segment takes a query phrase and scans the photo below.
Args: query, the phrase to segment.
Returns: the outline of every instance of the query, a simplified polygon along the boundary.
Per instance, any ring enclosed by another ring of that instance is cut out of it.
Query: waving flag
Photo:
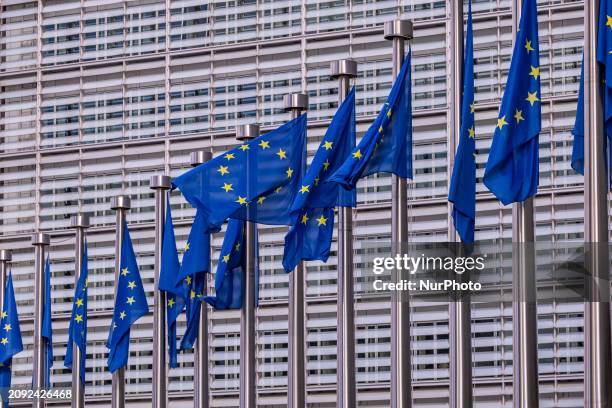
[[[304,148],[306,131],[306,115],[304,114],[274,130],[239,146],[185,173],[174,180],[173,185],[178,188],[190,204],[199,210],[206,221],[208,233],[219,227],[229,217],[244,219],[266,224],[291,224],[289,210],[297,192],[297,186],[302,177],[305,160]]]
[[[521,17],[506,87],[503,97],[491,148],[484,176],[484,183],[493,194],[505,205],[515,202],[522,202],[536,194],[539,181],[539,135],[541,128],[541,100],[537,10],[536,0],[524,0]]]
[[[9,408],[9,389],[11,385],[11,371],[12,357],[23,350],[22,339],[20,330],[19,319],[15,298],[13,286],[12,274],[9,273],[6,287],[1,289],[4,290],[4,305],[3,303],[0,324],[0,358],[0,396],[2,399],[3,408]]]
[[[197,211],[188,239],[179,275],[180,279],[185,280],[187,285],[186,309],[187,325],[186,330],[181,342],[180,350],[192,349],[198,336],[201,305],[201,297],[205,294],[206,277],[211,268],[210,247],[210,235],[206,230],[205,220],[201,212]]]
[[[354,189],[358,180],[363,177],[376,173],[382,172],[391,173],[403,178],[412,178],[412,118],[411,87],[411,52],[409,52],[387,99],[379,114],[364,136],[345,161],[333,174],[329,180],[340,184],[347,190]]]
[[[50,260],[47,256],[45,267],[44,276],[45,281],[44,284],[45,295],[42,328],[42,335],[45,345],[46,362],[45,367],[45,387],[49,388],[51,385],[50,379],[53,362],[53,352],[52,329],[51,293],[51,277]]]
[[[87,332],[87,308],[88,286],[88,259],[87,242],[85,242],[84,249],[82,256],[81,270],[77,284],[75,288],[71,318],[68,332],[69,336],[64,363],[65,367],[72,368],[73,358],[73,346],[76,345],[80,350],[80,380],[83,385],[85,383]]]
[[[283,265],[286,271],[292,271],[301,260],[318,260],[327,261],[331,245],[334,222],[334,206],[354,207],[356,203],[356,197],[355,190],[348,191],[342,188],[336,183],[327,182],[332,174],[340,167],[350,154],[355,145],[355,89],[353,88],[338,109],[314,157],[311,165],[302,181],[297,197],[291,208],[291,214],[297,220],[289,231],[285,238]]]
[[[167,200],[167,206],[163,237],[162,242],[162,255],[158,290],[167,292],[167,315],[169,365],[174,369],[177,365],[177,359],[176,328],[178,316],[181,314],[185,307],[185,302],[186,288],[183,281],[176,282],[176,277],[178,276],[180,268],[172,219],[170,202],[168,195]]]
[[[455,228],[464,243],[473,243],[474,239],[476,195],[475,125],[474,82],[473,39],[473,35],[471,1],[469,3],[463,72],[463,96],[461,108],[461,123],[459,139],[451,180],[448,199],[454,204],[452,214]]]
[[[216,309],[220,310],[227,309],[238,309],[242,307],[244,286],[243,288],[243,276],[245,265],[244,249],[246,224],[244,220],[238,220],[230,219],[227,228],[221,250],[215,278],[215,296],[202,296],[202,300],[208,303]],[[255,248],[259,247],[255,236]],[[257,254],[254,258],[258,259]]]
[[[120,271],[116,291],[114,312],[106,348],[109,348],[108,365],[109,371],[113,373],[117,370],[127,365],[129,353],[130,329],[133,323],[148,313],[148,306],[129,232],[127,225],[124,221],[124,229],[121,253]]]

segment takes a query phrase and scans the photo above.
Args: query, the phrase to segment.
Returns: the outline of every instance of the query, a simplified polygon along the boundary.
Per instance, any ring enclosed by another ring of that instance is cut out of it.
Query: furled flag
[[[473,243],[474,239],[476,197],[475,122],[474,85],[473,36],[471,0],[468,7],[467,31],[466,35],[463,76],[463,95],[461,107],[461,122],[459,138],[459,143],[456,154],[449,190],[448,200],[453,203],[453,210],[452,214],[455,228],[464,243]]]
[[[513,56],[494,134],[492,145],[484,175],[484,183],[493,194],[505,205],[515,202],[522,202],[536,194],[539,181],[539,135],[541,128],[541,104],[539,52],[538,37],[537,6],[536,0],[524,0],[520,22],[515,41]]]
[[[379,172],[391,173],[403,178],[412,178],[412,112],[411,89],[411,51],[409,51],[396,80],[385,103],[377,117],[364,136],[345,161],[333,174],[329,180],[340,184],[348,190],[354,189],[360,178]]]
[[[304,114],[272,131],[245,143],[185,173],[173,181],[173,186],[178,188],[190,204],[199,210],[206,221],[207,233],[217,229],[228,217],[239,218],[266,224],[291,224],[289,210],[297,192],[297,186],[302,177],[305,158],[306,115]]]
[[[179,274],[179,278],[187,284],[186,310],[187,324],[184,336],[181,341],[180,350],[192,349],[198,336],[201,304],[201,297],[204,296],[206,281],[206,277],[211,268],[210,247],[210,235],[206,230],[205,220],[200,211],[197,211],[192,226],[185,249]]]
[[[292,206],[291,213],[296,220],[285,238],[283,265],[286,271],[292,271],[301,260],[318,260],[327,261],[330,250],[333,232],[335,206],[354,207],[356,203],[356,190],[347,191],[336,183],[327,183],[328,179],[344,162],[350,154],[355,145],[355,89],[353,88],[338,109],[314,157],[311,165],[303,179],[295,201]]]
[[[584,175],[584,99],[584,59],[582,64],[579,88],[578,100],[575,121],[574,127],[571,134],[574,136],[572,153],[571,166],[577,173]]]
[[[68,332],[69,336],[64,363],[65,367],[72,368],[73,358],[73,346],[76,345],[80,350],[80,382],[85,385],[87,329],[88,266],[87,242],[85,242],[82,258],[80,275],[77,284],[75,288],[71,318]]]
[[[176,278],[179,273],[180,268],[172,219],[169,196],[167,198],[167,206],[162,245],[161,264],[158,290],[166,292],[167,300],[167,311],[166,316],[168,331],[168,343],[169,365],[174,369],[177,365],[177,358],[176,329],[178,316],[181,314],[185,307],[185,303],[186,287],[182,281],[176,282]]]
[[[109,371],[113,373],[117,370],[127,365],[129,353],[130,329],[133,323],[148,313],[148,305],[141,279],[127,224],[125,221],[121,252],[120,272],[117,283],[114,311],[106,347],[109,349],[108,364]]]
[[[237,309],[241,308],[243,301],[243,276],[245,265],[244,248],[246,229],[246,225],[245,221],[241,220],[230,219],[227,228],[221,250],[215,277],[215,296],[202,296],[202,300],[208,303],[216,309],[220,310],[229,309]],[[256,235],[255,240],[255,248],[258,247]],[[259,259],[256,253],[255,260]]]
[[[47,256],[45,267],[44,278],[45,280],[44,285],[45,294],[42,327],[42,338],[44,338],[46,359],[45,368],[45,388],[49,388],[51,385],[50,379],[53,362],[53,352],[52,329],[51,293],[51,277],[50,260]]]
[[[9,273],[6,286],[4,289],[4,302],[2,309],[0,323],[0,396],[2,399],[3,408],[9,408],[9,389],[11,385],[11,371],[12,357],[23,350],[22,339],[20,330],[19,319],[15,298],[13,286],[12,274]]]

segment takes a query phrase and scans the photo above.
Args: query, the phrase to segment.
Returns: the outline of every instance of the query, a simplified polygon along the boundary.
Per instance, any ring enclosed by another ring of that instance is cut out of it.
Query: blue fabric
[[[355,145],[355,89],[353,88],[339,107],[324,137],[302,182],[296,198],[291,209],[291,214],[294,219],[294,224],[286,235],[283,260],[284,269],[288,272],[292,271],[301,260],[315,260],[328,261],[334,226],[334,206],[354,207],[356,203],[356,193],[355,189],[348,191],[341,187],[336,183],[328,182],[331,176],[344,162],[349,156]]]
[[[505,91],[503,96],[496,127],[494,133],[492,145],[484,175],[484,185],[505,205],[515,202],[522,202],[536,194],[539,182],[539,134],[541,130],[541,103],[537,8],[536,0],[524,0],[521,17]]]
[[[302,178],[305,159],[306,114],[304,114],[274,130],[227,152],[185,173],[174,180],[173,186],[178,188],[190,204],[202,212],[209,233],[219,228],[227,218],[237,218],[265,224],[282,225],[292,225],[289,211],[295,198],[299,182]]]
[[[12,357],[23,350],[22,338],[20,330],[19,319],[15,298],[13,285],[12,274],[9,273],[6,287],[2,288],[4,291],[4,303],[2,307],[0,334],[0,373],[0,396],[2,399],[3,408],[8,408],[9,404],[8,395],[8,391],[11,385],[11,373]]]
[[[340,184],[347,190],[354,189],[359,179],[369,175],[381,172],[391,173],[403,178],[412,178],[412,112],[411,89],[411,50],[405,60],[387,99],[379,114],[364,136],[338,170],[337,169],[329,180]]]
[[[166,313],[168,333],[168,343],[169,365],[173,368],[177,367],[177,340],[176,329],[178,316],[181,314],[185,307],[186,288],[183,281],[176,281],[180,268],[172,219],[170,203],[168,194],[167,199],[167,206],[162,243],[162,255],[158,290],[166,292],[167,300],[167,313]]]
[[[180,350],[187,350],[193,348],[199,334],[199,325],[201,305],[201,297],[205,295],[206,273],[196,273],[191,279],[191,283],[189,289],[189,295],[187,299],[186,312],[186,318],[187,322],[185,333],[181,341]]]
[[[227,228],[221,250],[215,277],[215,296],[204,296],[200,298],[216,309],[220,310],[229,309],[239,309],[242,307],[244,292],[243,274],[245,269],[245,260],[244,253],[246,226],[245,221],[241,220],[230,219]],[[255,248],[258,247],[257,233],[255,239]],[[258,258],[256,255],[256,265]]]
[[[455,228],[464,243],[474,243],[476,195],[476,165],[474,97],[474,77],[473,42],[472,11],[471,1],[469,3],[463,72],[463,95],[461,109],[461,123],[459,139],[449,190],[448,200],[453,203],[452,214]]]
[[[85,242],[84,250],[82,256],[81,270],[78,281],[75,288],[71,318],[68,332],[69,336],[64,363],[65,367],[72,368],[73,359],[73,346],[78,347],[81,353],[79,362],[80,368],[80,382],[85,385],[86,354],[87,336],[88,275],[88,257],[87,242]]]
[[[115,306],[107,343],[107,348],[109,349],[108,364],[109,371],[113,373],[117,370],[127,365],[129,353],[130,329],[133,323],[148,313],[148,304],[139,271],[128,228],[127,223],[124,223],[124,230],[121,254],[120,271],[116,289]]]
[[[574,127],[571,134],[574,135],[572,152],[571,167],[580,174],[584,175],[584,99],[584,59],[583,59],[581,71],[577,108]]]
[[[46,362],[45,365],[45,388],[50,388],[51,384],[50,380],[53,361],[53,351],[52,328],[51,292],[51,277],[50,260],[47,256],[45,267],[44,280],[45,278],[44,287],[45,293],[43,318],[42,325],[42,335],[45,345]]]

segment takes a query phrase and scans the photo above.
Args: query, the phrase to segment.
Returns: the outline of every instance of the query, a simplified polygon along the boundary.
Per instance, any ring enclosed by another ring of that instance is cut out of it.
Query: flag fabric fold
[[[449,190],[448,200],[453,203],[452,213],[455,229],[464,243],[474,243],[476,195],[475,125],[473,39],[471,0],[468,6],[468,13],[463,70],[463,95],[461,109],[461,122],[458,147],[456,152]]]
[[[22,338],[20,329],[19,318],[15,298],[13,284],[12,273],[9,273],[7,281],[6,287],[1,289],[4,291],[4,302],[2,309],[0,323],[0,396],[2,399],[2,404],[3,408],[9,408],[9,390],[11,383],[12,358],[17,354],[23,350]]]
[[[353,88],[339,107],[313,158],[311,165],[300,184],[297,196],[291,208],[291,212],[294,222],[285,238],[283,262],[284,269],[288,272],[293,270],[301,260],[316,260],[327,261],[331,245],[334,223],[334,206],[352,207],[356,206],[356,193],[355,189],[348,191],[340,187],[339,183],[328,182],[332,175],[344,162],[349,156],[355,145],[355,89]]]
[[[88,274],[88,257],[87,242],[85,242],[80,269],[80,274],[75,289],[73,301],[73,305],[68,333],[69,335],[66,353],[64,361],[65,367],[72,368],[73,360],[73,346],[79,347],[81,353],[79,362],[80,368],[80,382],[85,385],[86,373],[86,354],[87,336]]]
[[[121,251],[121,259],[115,299],[115,306],[107,343],[107,348],[109,349],[108,364],[109,371],[113,373],[127,364],[129,353],[130,331],[132,324],[148,313],[148,305],[131,240],[127,224],[125,221]]]
[[[44,341],[46,358],[45,365],[45,388],[50,388],[51,384],[51,374],[53,363],[53,351],[52,328],[51,291],[51,270],[49,257],[47,257],[45,265],[44,278],[45,279],[44,286],[45,295],[44,300],[44,310],[42,324],[42,337]]]
[[[169,364],[171,368],[177,367],[177,320],[179,316],[185,308],[185,303],[186,287],[183,281],[176,281],[180,269],[170,205],[169,195],[167,195],[167,204],[162,245],[161,264],[158,290],[166,292],[166,304],[167,310],[166,315],[167,325],[168,347]]]
[[[541,130],[541,98],[537,6],[536,0],[524,0],[519,27],[516,36],[510,69],[494,133],[492,145],[484,175],[484,185],[505,205],[515,202],[522,202],[536,194],[539,182],[539,134]]]
[[[379,114],[364,136],[341,166],[331,176],[330,181],[338,183],[348,190],[354,189],[359,179],[380,172],[391,173],[403,178],[412,178],[412,112],[411,89],[411,52],[410,50],[392,87],[389,95]]]
[[[265,224],[291,224],[289,210],[294,199],[298,184],[302,177],[305,158],[306,115],[304,114],[278,128],[243,144],[177,177],[173,182],[173,186],[179,189],[188,202],[202,213],[209,233],[218,228],[229,218],[238,218]]]
[[[579,86],[579,90],[576,114],[574,126],[572,130],[573,140],[571,166],[577,173],[584,175],[584,99],[584,60],[583,58]]]

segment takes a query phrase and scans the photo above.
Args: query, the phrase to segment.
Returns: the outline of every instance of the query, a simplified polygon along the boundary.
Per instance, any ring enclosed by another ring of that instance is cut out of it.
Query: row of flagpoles
[[[305,164],[305,146],[307,95],[293,94],[285,96],[285,108],[292,113],[292,121],[262,136],[257,125],[239,126],[235,134],[241,145],[213,159],[209,152],[194,152],[190,158],[193,169],[173,180],[164,175],[152,177],[150,186],[155,192],[155,281],[153,351],[153,408],[165,408],[168,404],[168,367],[176,367],[176,318],[186,310],[187,330],[179,348],[195,348],[195,405],[208,406],[207,361],[207,308],[241,308],[240,365],[240,407],[255,407],[257,389],[255,312],[258,298],[257,223],[291,226],[286,238],[283,265],[289,274],[289,349],[288,406],[306,406],[304,260],[327,260],[333,229],[334,207],[338,207],[338,407],[356,407],[353,271],[353,245],[351,207],[355,206],[355,184],[359,178],[379,172],[392,173],[392,250],[403,251],[408,240],[407,179],[412,177],[410,51],[405,62],[405,41],[412,39],[412,23],[398,19],[384,25],[384,36],[393,42],[393,76],[395,81],[386,104],[359,144],[355,145],[355,91],[350,89],[350,79],[357,75],[357,63],[349,59],[333,62],[330,70],[339,82],[339,108],[307,171]],[[538,185],[538,135],[541,127],[540,76],[536,0],[514,0],[514,53],[484,178],[485,185],[504,204],[513,203],[513,243],[534,243],[533,199]],[[604,65],[612,40],[612,0],[601,0],[599,11],[592,2],[585,2],[585,46],[581,98],[577,117],[584,120],[585,242],[608,243],[607,206],[608,180],[598,62]],[[473,33],[470,3],[464,49],[463,44],[463,7],[457,3],[452,9],[453,37],[449,166],[453,169],[449,191],[452,225],[449,217],[449,241],[473,242],[475,210],[475,129]],[[126,221],[131,204],[129,196],[113,197],[110,207],[116,211],[115,307],[107,344],[109,351],[108,366],[112,376],[112,408],[125,407],[125,368],[128,362],[130,326],[149,311]],[[535,299],[534,254],[526,244],[513,246],[514,406],[531,407],[538,406],[537,317]],[[602,406],[609,401],[611,370],[608,269],[594,250],[588,265],[593,276],[590,291],[602,297],[585,304],[585,399],[589,406]],[[76,230],[75,293],[65,365],[73,368],[73,407],[84,407],[87,311],[87,215],[73,216],[72,225]],[[46,251],[51,237],[39,232],[31,240],[36,249],[33,388],[48,388],[52,357],[50,298],[50,263]],[[472,403],[471,323],[469,297],[450,304],[450,361],[451,407],[469,407]],[[407,294],[398,294],[391,302],[391,399],[393,408],[411,407],[410,312]],[[23,349],[8,262],[11,252],[0,250],[0,274],[2,314],[0,345],[0,380],[5,388],[10,383],[10,359]],[[170,188],[177,188],[197,210],[181,264],[178,257],[168,199]],[[210,235],[229,219],[215,278],[215,295],[206,295],[205,277],[210,270]],[[42,407],[43,399],[34,401],[34,407]]]

